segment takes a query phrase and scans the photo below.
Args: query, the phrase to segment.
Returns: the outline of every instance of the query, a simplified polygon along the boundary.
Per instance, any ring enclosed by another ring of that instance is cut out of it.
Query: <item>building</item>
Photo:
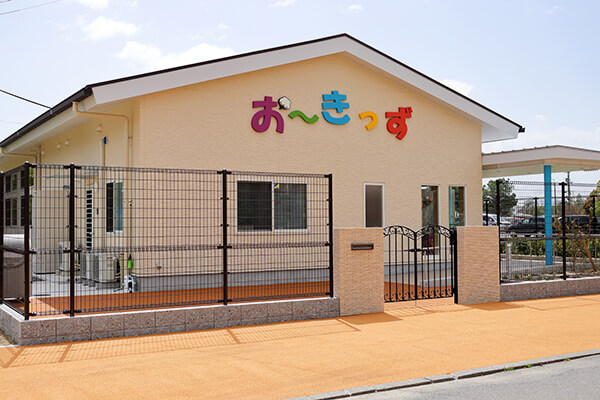
[[[334,177],[335,226],[380,226],[400,224],[417,228],[425,224],[456,225],[481,225],[481,143],[514,138],[525,129],[518,124],[348,35],[343,34],[321,39],[180,67],[88,85],[29,123],[1,142],[0,168],[7,170],[26,161],[41,163],[71,163],[93,165],[288,172],[332,173]],[[264,101],[277,102],[281,97],[284,104],[264,107]],[[19,207],[15,204],[15,222],[19,222]],[[299,110],[307,117],[296,116]]]

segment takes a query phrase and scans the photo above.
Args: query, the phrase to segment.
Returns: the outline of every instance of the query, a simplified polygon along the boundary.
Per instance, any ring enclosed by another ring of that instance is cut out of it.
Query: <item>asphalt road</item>
[[[486,376],[389,391],[353,397],[353,399],[376,400],[435,399],[445,400],[450,399],[454,400],[459,399],[485,399],[506,400],[510,399],[547,400],[567,399],[571,400],[584,399],[600,399],[600,355],[585,358],[511,371],[504,372]]]

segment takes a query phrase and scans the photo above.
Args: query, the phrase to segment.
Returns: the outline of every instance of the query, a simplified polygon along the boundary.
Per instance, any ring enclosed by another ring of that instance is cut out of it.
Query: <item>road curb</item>
[[[370,386],[364,386],[348,389],[293,398],[287,400],[329,400],[345,398],[377,392],[381,392],[450,381],[477,377],[515,370],[539,366],[582,358],[600,355],[600,349],[596,349],[547,357],[485,367],[470,369],[444,374],[409,380]]]

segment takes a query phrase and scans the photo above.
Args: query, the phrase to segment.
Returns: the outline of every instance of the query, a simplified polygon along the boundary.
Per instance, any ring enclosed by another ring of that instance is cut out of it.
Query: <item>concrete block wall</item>
[[[305,299],[251,303],[170,309],[137,311],[118,313],[85,315],[73,317],[35,318],[24,322],[23,317],[5,305],[0,306],[0,327],[15,343],[23,345],[54,343],[175,332],[179,332],[288,321],[338,317],[340,313],[338,298]]]
[[[381,228],[337,228],[334,233],[334,296],[340,299],[340,315],[344,316],[371,313],[384,312],[384,269],[383,234]],[[364,242],[373,243],[374,247],[372,250],[352,250],[350,245],[354,242]]]
[[[502,284],[500,288],[501,294],[501,301],[511,301],[555,297],[580,295],[595,294],[600,293],[600,278],[590,277],[585,278],[581,278],[562,280],[542,281],[522,282],[506,284]]]
[[[499,266],[499,245],[498,226],[468,226],[466,227],[458,227],[457,233],[458,259],[458,304],[473,304],[500,301]]]

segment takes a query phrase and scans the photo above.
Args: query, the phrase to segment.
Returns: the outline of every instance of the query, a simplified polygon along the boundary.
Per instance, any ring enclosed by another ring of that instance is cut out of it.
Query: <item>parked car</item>
[[[483,225],[485,226],[489,225],[490,226],[495,226],[497,225],[497,221],[495,215],[487,215],[483,214]]]
[[[595,216],[583,215],[567,215],[565,218],[565,223],[567,232],[572,233],[578,232],[592,234],[600,234],[600,225],[597,218]],[[562,224],[562,217],[558,218],[558,223]]]
[[[498,225],[497,220],[496,214],[488,214],[487,217],[484,213],[482,218],[483,222],[484,227],[485,226],[489,225],[490,226],[494,226]],[[510,225],[510,224],[506,219],[506,217],[500,217],[500,230],[502,231],[506,231]]]
[[[514,234],[541,234],[545,233],[545,216],[539,216],[537,217],[527,218],[508,227],[507,232]]]

